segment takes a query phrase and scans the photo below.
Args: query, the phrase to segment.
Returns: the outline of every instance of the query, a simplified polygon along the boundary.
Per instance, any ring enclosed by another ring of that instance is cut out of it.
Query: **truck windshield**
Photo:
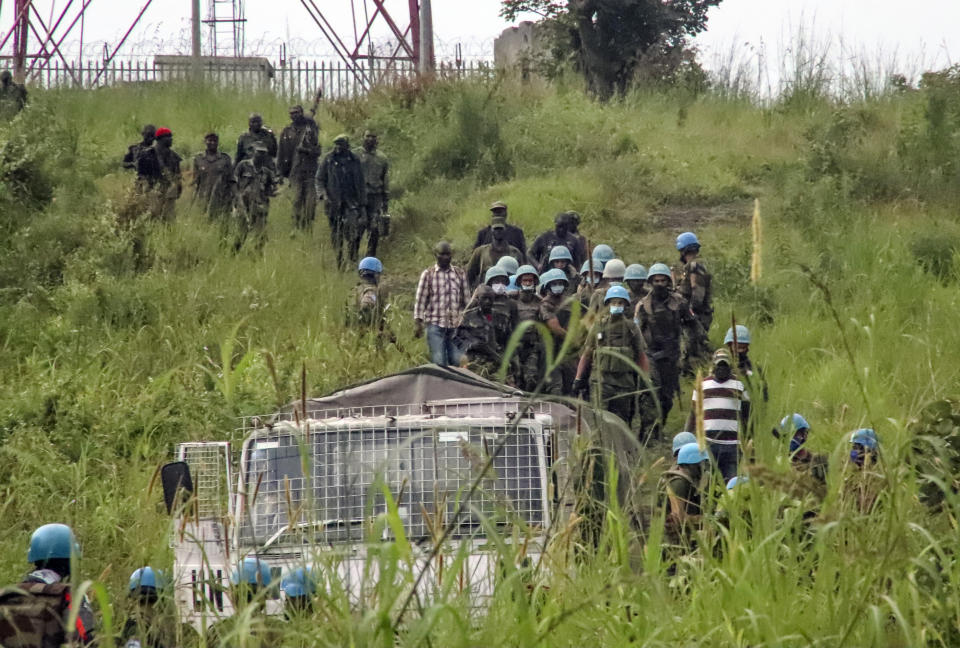
[[[541,429],[521,425],[517,428],[487,426],[338,429],[312,430],[308,436],[289,431],[258,435],[246,445],[243,467],[247,501],[240,523],[240,541],[253,545],[347,542],[381,539],[369,537],[374,516],[387,511],[386,489],[395,501],[408,538],[415,540],[431,537],[432,525],[439,531],[449,522],[499,441],[507,439],[492,468],[471,498],[454,531],[453,538],[479,533],[483,518],[498,526],[521,523],[538,526],[544,523],[544,494],[546,487],[547,442]]]

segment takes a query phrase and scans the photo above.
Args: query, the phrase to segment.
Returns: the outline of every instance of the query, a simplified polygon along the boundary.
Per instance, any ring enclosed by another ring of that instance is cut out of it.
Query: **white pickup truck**
[[[502,538],[522,540],[524,560],[537,561],[552,522],[571,511],[568,459],[573,438],[585,429],[574,410],[558,403],[529,401],[524,395],[461,370],[427,365],[334,393],[328,397],[297,402],[268,418],[244,418],[238,458],[230,441],[179,444],[176,460],[161,471],[168,505],[174,516],[174,535],[176,600],[182,619],[200,629],[233,612],[228,590],[230,574],[239,561],[252,555],[269,564],[275,581],[288,569],[310,565],[324,587],[344,592],[358,602],[374,587],[378,565],[366,557],[374,544],[396,542],[397,528],[383,522],[391,505],[415,554],[404,577],[409,584],[421,570],[427,570],[417,593],[429,600],[443,578],[455,578],[456,587],[480,607],[492,592],[501,555],[486,536],[494,528]],[[278,587],[265,607],[270,614],[280,613],[284,604]],[[438,537],[449,526],[444,550],[430,559]],[[466,560],[453,560],[465,546],[469,550]],[[456,563],[458,574],[448,574]]]

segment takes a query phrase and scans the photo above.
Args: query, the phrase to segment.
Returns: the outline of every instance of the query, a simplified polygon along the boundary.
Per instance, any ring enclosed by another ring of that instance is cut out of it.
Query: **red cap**
[[[161,127],[156,130],[155,137],[159,138],[163,136],[172,136],[172,132],[169,128]]]

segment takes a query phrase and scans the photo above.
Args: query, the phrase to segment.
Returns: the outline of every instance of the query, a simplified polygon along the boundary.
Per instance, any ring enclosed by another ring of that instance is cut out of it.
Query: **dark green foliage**
[[[911,243],[910,248],[915,259],[925,271],[933,275],[939,280],[944,281],[953,279],[955,271],[954,260],[960,240],[956,235],[942,231],[937,233],[922,233],[917,235]]]
[[[721,0],[575,0],[564,3],[553,0],[503,0],[501,14],[510,21],[526,11],[540,14],[550,21],[554,58],[563,63],[572,54],[579,70],[583,73],[592,92],[603,100],[624,93],[635,79],[639,69],[646,68],[645,77],[678,80],[699,67],[683,54],[688,38],[706,30],[707,10],[720,4]]]

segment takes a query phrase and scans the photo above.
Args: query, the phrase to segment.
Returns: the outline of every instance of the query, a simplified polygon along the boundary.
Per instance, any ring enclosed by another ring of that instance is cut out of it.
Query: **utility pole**
[[[201,80],[201,28],[200,5],[200,0],[192,0],[192,80],[195,84]]]
[[[14,78],[17,83],[24,83],[25,79],[26,67],[28,32],[30,23],[29,14],[31,0],[16,0],[14,4],[14,17],[15,21],[13,39],[13,56]]]
[[[420,5],[419,74],[423,77],[432,76],[435,70],[434,45],[431,0],[421,0]]]

